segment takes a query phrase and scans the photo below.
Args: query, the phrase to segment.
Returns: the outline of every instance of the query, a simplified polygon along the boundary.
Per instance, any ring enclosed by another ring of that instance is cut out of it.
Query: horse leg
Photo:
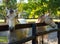
[[[44,43],[48,44],[48,35],[47,34],[43,36],[43,39]]]
[[[9,34],[9,43],[12,42],[16,41],[16,37],[14,29],[14,27],[9,27],[9,31],[10,29]]]

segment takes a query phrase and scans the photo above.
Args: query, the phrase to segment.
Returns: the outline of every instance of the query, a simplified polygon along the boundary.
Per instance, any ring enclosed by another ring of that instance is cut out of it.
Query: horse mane
[[[37,22],[39,22],[39,23],[42,22],[43,20],[42,20],[43,18],[42,17],[46,16],[43,14],[43,15],[39,16],[37,20],[39,20]],[[40,21],[40,22],[39,21]]]

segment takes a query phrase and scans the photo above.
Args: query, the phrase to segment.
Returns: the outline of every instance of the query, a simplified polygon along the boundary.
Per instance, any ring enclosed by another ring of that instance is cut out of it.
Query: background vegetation
[[[6,12],[5,7],[16,9],[18,9],[18,13],[22,13],[22,16],[24,16],[24,18],[36,18],[40,15],[45,11],[50,10],[52,14],[51,15],[55,17],[59,17],[60,19],[60,7],[59,3],[60,5],[60,0],[28,0],[28,3],[24,3],[23,1],[25,0],[20,0],[20,3],[17,3],[17,0],[3,0],[3,5],[0,6],[0,17],[1,15],[1,14],[5,16],[6,16]],[[23,2],[23,3],[22,4],[22,2]]]

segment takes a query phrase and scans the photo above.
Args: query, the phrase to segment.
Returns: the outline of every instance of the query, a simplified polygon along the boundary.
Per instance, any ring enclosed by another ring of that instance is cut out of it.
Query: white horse
[[[43,23],[44,22],[53,28],[57,29],[55,28],[57,28],[57,24],[55,24],[55,23],[50,15],[50,13],[48,13],[46,14],[38,17],[38,18],[36,22],[37,23]],[[39,32],[46,31],[47,27],[45,26],[39,26],[41,27],[37,27],[37,32]],[[37,39],[38,44],[42,43],[40,42],[41,40],[41,36],[39,36],[37,37],[38,41]],[[49,41],[47,40],[48,36],[49,35],[47,35],[42,36],[44,37],[45,42]]]
[[[29,30],[25,29],[15,30],[14,26],[16,25],[16,21],[15,17],[16,15],[16,11],[14,9],[11,14],[11,12],[8,8],[7,10],[7,22],[9,26],[9,29],[12,30],[14,31],[11,32],[10,30],[9,38],[9,42],[12,42],[17,41],[23,38],[29,36],[27,34],[29,33],[27,31]],[[17,18],[17,23],[19,21],[20,24],[26,24],[27,23],[25,19],[23,18],[21,17],[23,16],[19,16],[22,18],[18,19]],[[11,28],[12,28],[13,29],[11,29]]]
[[[9,37],[9,42],[12,42],[17,40],[15,28],[14,29],[16,22],[16,18],[14,17],[18,16],[16,14],[16,10],[10,9],[6,9],[7,15],[6,20],[7,18],[7,23],[9,26],[9,35],[8,39]]]

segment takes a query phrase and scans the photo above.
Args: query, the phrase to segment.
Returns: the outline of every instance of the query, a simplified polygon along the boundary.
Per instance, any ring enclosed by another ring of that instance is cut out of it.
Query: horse
[[[6,15],[7,13],[6,20],[7,25],[8,23],[9,29],[9,33],[8,40],[9,38],[8,42],[13,42],[17,40],[17,36],[16,32],[17,32],[15,29],[16,22],[16,18],[17,14],[16,15],[16,10],[12,9],[6,9]]]
[[[27,37],[27,33],[28,33],[26,29],[15,30],[16,21],[18,22],[19,20],[19,24],[23,24],[27,23],[26,20],[21,18],[16,20],[16,17],[15,19],[16,15],[16,11],[12,9],[13,10],[8,9],[6,10],[7,12],[7,23],[9,26],[9,42],[12,42],[20,40],[24,38],[25,37]],[[12,14],[12,15],[11,16],[11,14]],[[11,17],[12,17],[12,18],[11,19]],[[10,21],[10,22],[9,23],[9,21]],[[13,21],[13,22],[12,23],[12,21]]]
[[[53,20],[49,12],[47,13],[46,13],[38,17],[38,20],[37,18],[36,23],[45,23],[52,27],[52,28],[57,29],[57,25]],[[39,32],[41,32],[46,31],[47,27],[45,26],[39,26],[41,27],[36,27],[36,31]],[[47,40],[48,36],[47,34],[45,35],[43,35],[45,42],[46,44],[48,42],[48,38]],[[41,44],[41,36],[39,36],[35,39],[37,39],[38,44]]]

